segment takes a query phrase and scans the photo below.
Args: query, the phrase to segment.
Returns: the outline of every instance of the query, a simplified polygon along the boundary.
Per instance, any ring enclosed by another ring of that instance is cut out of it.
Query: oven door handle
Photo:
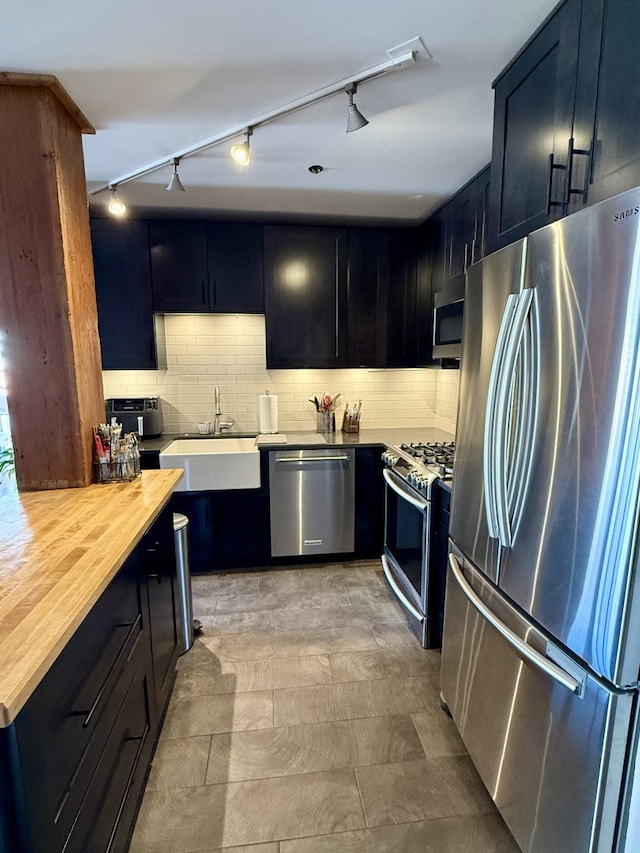
[[[426,510],[429,505],[427,501],[419,499],[410,494],[404,489],[401,488],[394,478],[390,470],[385,468],[383,471],[383,475],[386,482],[392,490],[396,492],[400,497],[410,503],[422,512]]]
[[[384,575],[390,586],[402,604],[419,622],[423,622],[425,617],[421,614],[407,598],[403,592],[396,583],[388,563],[386,556],[382,555],[381,559]]]

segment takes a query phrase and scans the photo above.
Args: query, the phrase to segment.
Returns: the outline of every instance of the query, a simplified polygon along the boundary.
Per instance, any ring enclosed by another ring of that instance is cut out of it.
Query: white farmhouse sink
[[[176,491],[247,489],[258,488],[260,484],[260,453],[256,446],[254,438],[225,438],[219,439],[178,439],[171,442],[159,455],[161,468],[184,468],[184,476],[176,488]]]

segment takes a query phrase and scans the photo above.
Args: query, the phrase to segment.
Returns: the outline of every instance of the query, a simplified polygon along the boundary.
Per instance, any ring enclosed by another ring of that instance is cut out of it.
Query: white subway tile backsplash
[[[267,389],[278,396],[279,431],[315,429],[315,409],[308,399],[314,395],[342,393],[342,404],[362,399],[362,428],[435,427],[455,432],[459,371],[431,369],[266,370],[265,321],[261,315],[166,315],[164,319],[167,357],[167,369],[155,371],[104,371],[103,376],[105,396],[158,396],[162,398],[165,432],[195,432],[200,421],[213,419],[215,385],[220,387],[224,412],[235,419],[238,430],[255,432],[259,429],[258,398]]]

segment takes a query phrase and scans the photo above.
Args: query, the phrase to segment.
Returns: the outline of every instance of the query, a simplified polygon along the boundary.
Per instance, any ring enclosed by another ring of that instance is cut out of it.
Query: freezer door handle
[[[514,649],[519,656],[525,659],[573,693],[580,694],[582,690],[582,683],[525,642],[495,615],[475,592],[466,580],[454,554],[450,553],[449,558],[450,569],[458,585],[469,601],[475,608],[498,632]]]

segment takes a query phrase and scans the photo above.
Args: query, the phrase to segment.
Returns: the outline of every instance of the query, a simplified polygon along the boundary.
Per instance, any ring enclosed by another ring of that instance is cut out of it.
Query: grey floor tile
[[[279,726],[336,720],[410,713],[424,710],[433,701],[434,689],[427,677],[394,677],[369,681],[350,682],[274,691],[274,725]]]
[[[310,610],[306,608],[294,606],[284,609],[276,610],[276,632],[299,630],[315,630],[333,628],[340,628],[346,625],[353,627],[365,628],[384,623],[404,623],[405,619],[404,614],[400,608],[392,602],[380,602],[374,604],[355,606],[346,606],[320,610]]]
[[[354,588],[380,586],[380,580],[373,568],[368,562],[343,564],[314,567],[310,566],[298,569],[294,572],[288,572],[284,578],[280,577],[281,573],[267,573],[260,581],[260,591],[264,592],[276,590],[304,592],[309,593],[316,591],[347,591]]]
[[[227,636],[231,634],[252,634],[261,636],[268,633],[275,633],[275,612],[260,610],[247,612],[227,613],[216,610],[212,612],[201,609],[194,603],[194,616],[200,619],[202,626],[202,636]]]
[[[236,693],[231,691],[225,694],[171,699],[161,734],[161,738],[183,737],[232,731],[271,727],[273,723],[273,695],[271,691],[263,691],[251,693]]]
[[[415,727],[424,749],[425,754],[428,758],[440,756],[465,755],[467,751],[453,721],[440,707],[439,700],[435,700],[432,707],[428,711],[415,713],[411,715]]]
[[[329,683],[333,682],[328,655],[317,655],[286,658],[273,658],[243,661],[218,661],[217,666],[194,666],[180,670],[177,676],[172,696],[176,699],[194,696],[214,695],[224,693],[239,693]]]
[[[397,603],[397,599],[387,585],[375,584],[370,583],[366,586],[352,588],[346,591],[352,605],[377,603],[385,601]]]
[[[234,636],[204,637],[201,642],[211,652],[222,660],[240,660],[326,654],[333,652],[378,648],[375,638],[370,627],[361,628],[344,625],[338,628],[322,630],[303,630],[282,632],[272,635],[256,635],[247,634]]]
[[[280,853],[521,853],[502,821],[497,815],[479,815],[466,817],[447,818],[381,827],[377,828],[281,842]]]
[[[399,675],[439,674],[440,668],[440,657],[439,653],[423,649],[417,643],[415,648],[387,651],[379,648],[362,651],[331,654],[329,658],[333,677],[336,682],[377,679]]]
[[[210,757],[206,780],[207,784],[313,772],[424,758],[424,752],[409,716],[388,716],[383,717],[284,727],[212,736]]]
[[[151,791],[144,797],[129,853],[155,853],[160,850],[184,853],[219,847],[239,846],[310,835],[318,835],[364,828],[364,820],[358,790],[352,770],[340,770],[329,772],[290,776],[172,791]]]
[[[200,786],[205,784],[206,775],[210,744],[210,735],[192,737],[163,739],[159,741],[153,760],[146,788],[147,791],[158,790],[170,790],[178,788]]]
[[[217,604],[216,613],[248,613],[254,611],[270,611],[294,607],[301,607],[308,610],[319,610],[341,608],[348,606],[350,602],[347,593],[339,590],[327,590],[310,592],[273,590],[274,591],[261,591],[249,594],[221,595],[217,596]]]
[[[453,756],[374,766],[355,770],[359,786],[368,827],[445,817],[494,812],[495,808],[468,756]]]
[[[378,646],[384,650],[420,649],[421,645],[416,636],[408,626],[407,624],[393,624],[388,622],[373,624],[372,629]]]
[[[213,595],[250,594],[258,591],[261,576],[261,572],[243,572],[241,573],[215,573],[203,575],[193,575],[192,580],[192,591],[194,599],[198,599]]]
[[[185,669],[194,666],[217,664],[217,657],[206,647],[202,641],[202,637],[198,636],[189,650],[178,658],[177,665],[177,670]]]
[[[203,632],[190,651],[179,658],[177,678],[129,853],[365,853],[516,853],[516,847],[477,776],[452,723],[439,706],[439,651],[422,650],[381,575],[379,559],[354,563],[288,567],[282,570],[198,576],[194,577],[194,615],[203,621]]]

